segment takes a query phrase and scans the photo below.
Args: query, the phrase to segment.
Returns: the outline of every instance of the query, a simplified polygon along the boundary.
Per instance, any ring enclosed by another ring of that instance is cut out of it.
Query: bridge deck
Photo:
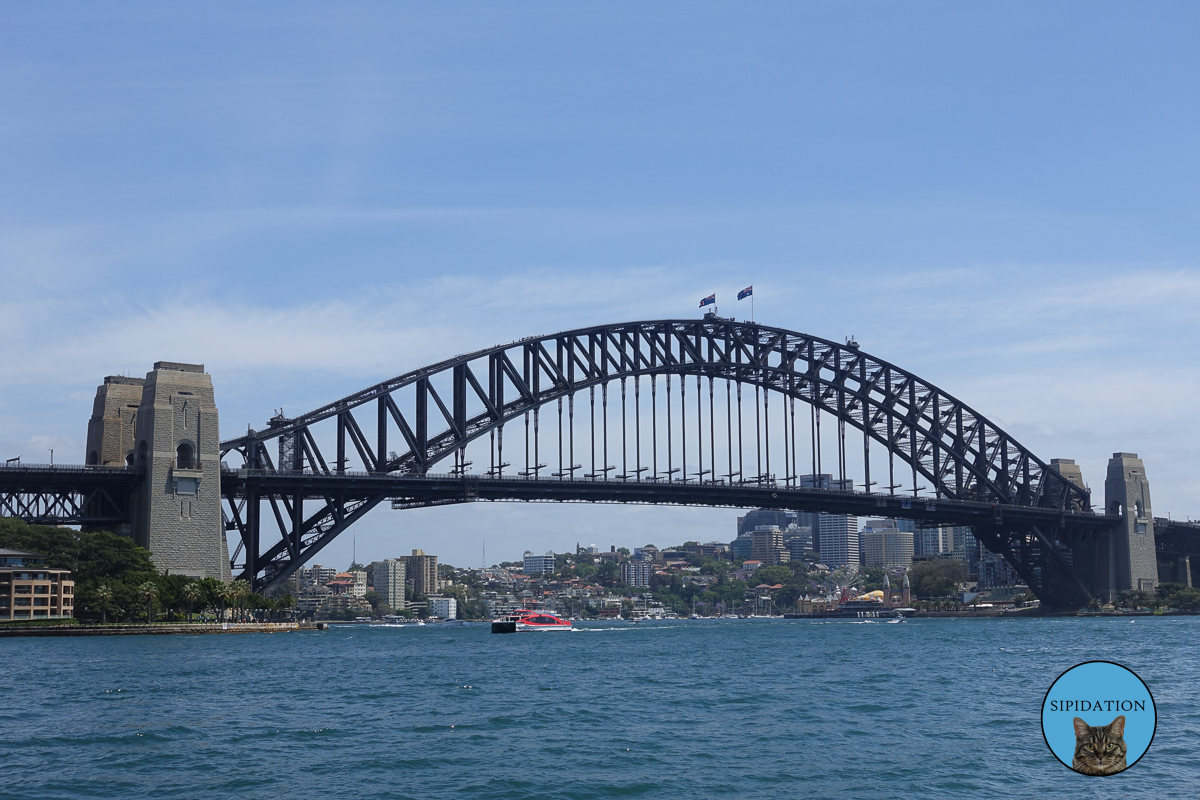
[[[713,482],[580,480],[466,475],[403,475],[359,472],[334,475],[317,473],[243,469],[222,471],[222,492],[227,496],[244,496],[250,492],[302,495],[307,499],[389,497],[397,507],[477,501],[562,502],[660,504],[740,508],[765,507],[875,517],[906,518],[940,524],[1055,523],[1070,523],[1100,529],[1111,527],[1118,517],[1065,512],[1055,509],[1003,505],[992,503],[786,486]]]
[[[126,468],[72,465],[22,464],[0,466],[0,516],[14,517],[37,523],[52,524],[112,525],[128,522],[129,500],[132,490],[143,477],[141,472]]]

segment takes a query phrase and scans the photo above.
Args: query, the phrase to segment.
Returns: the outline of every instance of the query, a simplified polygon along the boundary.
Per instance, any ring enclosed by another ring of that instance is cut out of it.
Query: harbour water
[[[839,621],[775,620],[608,623],[570,633],[492,635],[486,625],[451,628],[340,627],[321,633],[0,640],[4,701],[0,739],[5,767],[0,797],[37,798],[555,798],[653,797],[798,798],[1195,797],[1200,788],[1200,617],[1124,619]],[[1074,664],[1095,659],[1117,660],[1139,673],[1155,696],[1159,717],[1157,736],[1143,760],[1119,776],[1092,779],[1072,773],[1052,758],[1038,726],[1042,698],[1057,675]]]

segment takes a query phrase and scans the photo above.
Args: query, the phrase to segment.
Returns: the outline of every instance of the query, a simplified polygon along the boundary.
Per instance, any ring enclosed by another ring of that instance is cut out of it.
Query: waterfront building
[[[406,564],[404,559],[396,558],[372,563],[374,579],[374,590],[382,597],[382,602],[394,609],[400,609],[404,607],[405,598]]]
[[[820,514],[819,519],[819,550],[822,562],[832,568],[844,566],[858,566],[860,562],[858,525],[856,517],[840,515]]]
[[[429,615],[448,620],[457,619],[457,602],[455,598],[436,596],[429,596]]]
[[[860,535],[860,556],[863,566],[880,567],[884,569],[906,569],[911,565],[913,557],[913,533],[898,530],[893,520],[868,520]]]
[[[1020,578],[1006,559],[1001,556],[988,552],[979,559],[978,566],[978,589],[1014,586],[1021,582]]]
[[[749,532],[738,535],[729,545],[732,560],[745,559],[751,557],[752,547],[752,538]]]
[[[824,554],[823,543],[821,539],[824,524],[834,531],[841,530],[843,526],[852,526],[857,534],[857,518],[843,517],[834,514],[835,521],[823,523],[823,519],[831,515],[805,512],[797,514],[797,526],[808,527],[812,532],[812,540],[811,549]],[[800,488],[814,488],[835,491],[854,491],[853,481],[849,479],[841,480],[836,479],[830,474],[810,474],[800,476],[799,481]],[[857,549],[857,542],[855,542],[852,549]],[[827,564],[833,565],[831,561],[825,560]],[[835,543],[835,549],[842,546]]]
[[[745,533],[753,531],[762,526],[774,526],[782,530],[798,522],[798,512],[769,509],[755,509],[738,518],[737,531],[739,536]]]
[[[0,549],[0,620],[33,619],[54,619],[73,617],[74,585],[69,570],[46,567],[44,555],[33,552],[20,550]]]
[[[729,545],[721,542],[710,542],[703,544],[689,544],[684,547],[685,552],[713,558],[722,558],[729,552]]]
[[[303,588],[295,597],[296,604],[295,611],[300,618],[313,617],[323,602],[332,595],[332,591],[323,586]]]
[[[777,563],[779,553],[785,550],[783,543],[783,534],[779,527],[774,525],[760,525],[750,532],[751,542],[750,558],[770,563]]]
[[[652,562],[634,559],[621,563],[622,581],[631,586],[649,589],[654,568]]]
[[[547,551],[545,555],[536,555],[531,551],[525,551],[523,559],[523,572],[527,575],[540,575],[554,573],[555,559],[553,551]]]
[[[957,526],[951,529],[951,539],[955,558],[964,561],[967,565],[970,580],[978,580],[978,566],[983,550],[982,546],[974,536],[972,529],[968,526]]]
[[[805,553],[813,550],[812,542],[813,536],[811,528],[803,526],[797,526],[784,531],[784,545],[788,550],[793,561],[801,560]]]
[[[405,557],[406,581],[410,583],[415,593],[424,595],[438,592],[438,580],[437,555],[426,555],[422,549],[412,549],[412,555]]]
[[[340,612],[353,611],[355,615],[370,616],[374,612],[369,603],[365,599],[347,594],[327,596],[316,609],[314,615],[317,620],[330,619],[333,612]]]
[[[315,564],[310,567],[302,567],[297,572],[298,580],[300,588],[318,586],[323,586],[330,581],[334,579],[338,571],[332,568],[327,568],[320,564]]]
[[[953,539],[954,528],[950,526],[935,526],[919,528],[914,532],[914,556],[931,557],[938,557],[953,552],[954,548]]]

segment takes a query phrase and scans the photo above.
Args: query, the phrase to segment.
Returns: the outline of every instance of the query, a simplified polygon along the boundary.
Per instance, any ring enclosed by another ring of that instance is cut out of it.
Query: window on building
[[[185,442],[180,444],[177,448],[177,457],[176,466],[180,469],[194,469],[193,449],[191,444]]]
[[[34,586],[34,594],[49,594],[50,587],[45,585]]]
[[[28,597],[18,597],[14,599],[14,606],[20,606],[27,607],[32,605],[32,599]]]
[[[32,599],[34,600],[33,605],[38,606],[49,606],[49,598],[45,597],[37,597]]]

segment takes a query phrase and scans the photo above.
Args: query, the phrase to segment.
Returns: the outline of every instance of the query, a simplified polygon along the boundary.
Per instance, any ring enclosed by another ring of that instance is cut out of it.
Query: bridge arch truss
[[[587,499],[644,502],[704,502],[704,496],[721,497],[720,505],[760,505],[768,494],[863,490],[865,494],[991,509],[995,520],[1007,509],[1035,510],[1046,519],[1090,511],[1089,494],[1054,471],[992,421],[929,382],[858,347],[784,329],[710,315],[700,320],[661,320],[595,326],[527,339],[451,358],[391,379],[292,419],[279,415],[263,430],[221,443],[226,469],[226,527],[240,533],[246,556],[241,572],[260,586],[274,586],[384,498],[397,507],[470,500],[470,486],[518,480],[535,489],[520,499],[562,499],[554,485],[594,484]],[[1056,570],[1058,583],[1076,584],[1065,549],[1039,527],[988,545],[1016,562],[1020,548],[1048,551],[1025,559]],[[420,478],[461,479],[462,499],[420,492]],[[263,549],[258,522],[265,501],[280,530],[279,539]]]

